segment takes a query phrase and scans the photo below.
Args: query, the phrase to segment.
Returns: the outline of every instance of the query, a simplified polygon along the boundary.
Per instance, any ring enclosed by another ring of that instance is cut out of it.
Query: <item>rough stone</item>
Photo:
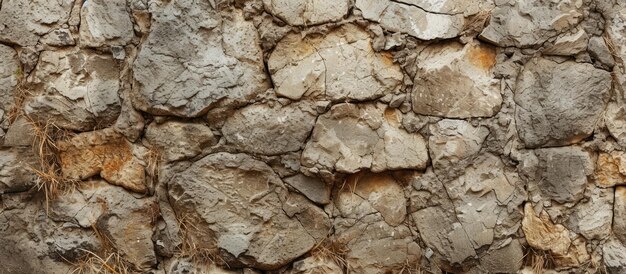
[[[518,167],[520,173],[527,183],[529,191],[531,196],[536,196],[533,200],[540,198],[546,200],[553,200],[559,203],[575,202],[581,199],[588,183],[588,178],[593,174],[594,164],[592,159],[589,154],[579,147],[561,147],[555,148],[536,149],[525,154],[521,163]]]
[[[559,267],[574,267],[579,265],[588,259],[588,255],[585,248],[584,243],[580,238],[573,240],[570,239],[568,229],[559,224],[554,224],[546,213],[542,211],[538,217],[531,204],[527,203],[524,208],[524,218],[522,222],[522,227],[526,239],[529,245],[536,249],[548,251],[554,256],[555,262]]]
[[[34,138],[33,134],[34,130],[32,123],[27,120],[27,118],[20,116],[10,125],[4,137],[4,142],[3,146],[10,147],[14,147],[18,146],[25,147],[32,146],[34,143]]]
[[[39,165],[38,159],[37,158],[32,151],[32,147],[22,148],[0,149],[0,194],[25,191],[34,186],[37,178],[32,169],[37,169]]]
[[[50,46],[55,46],[59,47],[66,46],[72,46],[76,44],[71,32],[69,29],[56,29],[44,35],[41,39],[40,42]]]
[[[83,180],[98,175],[111,184],[121,186],[131,191],[145,194],[147,190],[145,169],[148,150],[142,146],[133,144],[127,141],[124,136],[111,129],[105,129],[98,131],[88,132],[77,135],[66,141],[59,142],[58,146],[62,173],[67,179]]]
[[[288,274],[323,274],[342,273],[343,271],[341,267],[334,261],[323,256],[310,256],[298,261],[293,262],[293,269],[285,273]]]
[[[133,30],[133,25],[126,4],[127,0],[91,0],[83,2],[81,10],[80,39],[81,46],[88,47],[95,47],[120,45],[124,45],[131,41],[134,35]]]
[[[541,0],[537,1],[529,0],[521,1],[497,1],[495,9],[492,11],[489,24],[480,35],[480,38],[501,47],[520,47],[525,48],[540,45],[550,38],[569,30],[577,25],[583,18],[582,1],[573,0],[561,1],[558,3],[554,3],[548,0]]]
[[[62,25],[68,21],[71,9],[74,1],[70,0],[49,1],[47,0],[7,0],[0,3],[0,22],[4,22],[0,26],[0,42],[15,44],[22,46],[34,46],[39,40],[41,35],[48,33],[56,26]]]
[[[483,269],[491,273],[516,273],[521,267],[523,263],[524,253],[521,245],[518,240],[512,240],[511,243],[502,248],[488,251],[484,256],[480,257],[480,263]]]
[[[323,23],[340,21],[348,12],[349,6],[349,1],[347,0],[330,1],[318,0],[299,1],[289,0],[263,0],[264,7],[267,11],[291,25],[304,26],[309,26]]]
[[[288,217],[282,209],[287,193],[282,181],[267,165],[244,154],[217,153],[208,156],[196,162],[186,170],[173,177],[168,184],[170,200],[178,217],[192,218],[200,229],[191,233],[198,242],[199,247],[219,248],[224,250],[246,265],[257,268],[267,270],[280,268],[310,250],[317,243],[301,222],[308,221]]]
[[[96,227],[101,234],[107,239],[126,260],[139,269],[149,269],[156,264],[156,257],[152,240],[154,222],[159,214],[155,198],[137,198],[120,188],[108,184],[101,180],[83,182],[78,190],[58,198],[50,204],[51,218],[59,221],[70,222],[85,228]]]
[[[396,179],[388,174],[378,174],[366,172],[362,172],[349,177],[343,187],[336,187],[333,204],[336,209],[335,228],[335,243],[346,248],[347,252],[345,259],[351,273],[376,273],[401,270],[403,267],[415,265],[421,254],[421,248],[414,242],[412,234],[404,222],[406,215],[406,201],[402,188]]]
[[[318,118],[311,137],[302,154],[302,166],[319,170],[337,171],[347,173],[354,173],[362,169],[370,169],[375,172],[399,169],[424,169],[428,161],[428,154],[424,138],[419,134],[411,134],[400,128],[399,116],[396,109],[385,109],[384,105],[362,104],[350,104],[346,103],[333,106],[330,111]]]
[[[133,105],[139,109],[157,115],[174,115],[184,117],[194,117],[202,115],[210,109],[220,106],[235,106],[246,102],[267,89],[269,85],[264,70],[263,60],[257,32],[252,22],[245,21],[241,12],[219,13],[211,7],[208,1],[197,3],[185,1],[171,1],[152,13],[151,31],[142,46],[133,66],[134,77],[136,81],[133,92]]]
[[[589,39],[588,50],[592,58],[608,66],[609,67],[613,67],[615,64],[615,62],[610,49],[609,49],[604,40],[604,38],[600,37],[593,37]]]
[[[431,134],[428,145],[434,172],[441,178],[454,178],[464,171],[465,167],[470,164],[474,157],[480,150],[485,139],[490,131],[485,127],[475,127],[466,121],[460,120],[445,119],[430,125],[430,130]]]
[[[319,204],[328,204],[330,201],[331,192],[331,188],[328,184],[317,178],[313,177],[309,177],[302,174],[298,174],[290,177],[284,178],[284,182],[294,188],[305,196],[312,201]]]
[[[576,143],[591,135],[607,104],[610,96],[611,78],[610,74],[603,70],[595,69],[591,64],[583,64],[567,61],[560,64],[543,58],[535,58],[525,65],[519,77],[514,98],[517,105],[515,114],[518,133],[527,148],[568,145]]]
[[[621,242],[614,238],[611,238],[602,245],[603,261],[606,266],[609,273],[614,274],[623,273],[626,269],[626,246]]]
[[[604,117],[607,128],[612,137],[616,140],[618,144],[625,148],[626,148],[626,106],[622,104],[611,102],[607,107]]]
[[[615,151],[610,153],[600,153],[597,160],[595,173],[597,178],[597,184],[602,187],[612,187],[616,185],[626,185],[626,153],[619,151]]]
[[[150,124],[146,130],[145,139],[152,145],[156,146],[159,156],[166,162],[173,162],[192,158],[200,154],[206,148],[216,144],[217,140],[210,128],[202,124],[173,121],[169,121],[161,124],[154,122]]]
[[[602,240],[607,238],[611,233],[611,226],[613,221],[614,197],[614,193],[613,189],[594,188],[588,191],[588,200],[577,204],[569,215],[566,224],[569,230],[581,235],[590,241],[593,240]]]
[[[621,242],[626,244],[626,187],[622,186],[615,187],[614,196],[613,221],[612,228],[615,235]]]
[[[222,132],[226,141],[240,151],[256,154],[275,155],[301,150],[305,142],[314,126],[317,114],[308,102],[298,102],[283,106],[276,104],[273,107],[265,105],[251,105],[239,110],[229,117],[222,128]]]
[[[376,22],[380,23],[383,28],[392,32],[403,32],[422,40],[443,39],[452,38],[457,36],[462,32],[465,22],[462,14],[447,14],[443,13],[429,12],[424,9],[406,2],[414,2],[412,1],[396,1],[386,0],[382,1],[362,0],[356,0],[355,7],[361,10],[364,18]]]
[[[110,56],[86,50],[71,49],[60,51],[42,51],[37,67],[28,78],[28,83],[33,87],[35,96],[27,100],[24,110],[27,115],[43,124],[50,123],[63,128],[79,131],[87,131],[105,127],[114,123],[120,112],[120,101],[118,93],[120,83],[118,66]]]
[[[543,51],[544,54],[565,56],[574,55],[586,50],[589,38],[586,32],[581,28],[576,32],[572,34],[567,33],[559,36],[554,42],[554,44]]]
[[[453,118],[490,117],[495,115],[500,109],[502,102],[498,80],[494,79],[492,71],[496,61],[496,50],[490,46],[476,42],[470,43],[464,46],[455,42],[439,44],[431,46],[420,52],[417,61],[417,72],[414,80],[415,84],[412,93],[413,111],[419,114],[440,116]]]
[[[365,31],[354,25],[345,25],[323,36],[309,36],[303,37],[298,34],[289,35],[282,39],[271,54],[268,61],[268,68],[275,86],[277,95],[296,100],[305,97],[320,97],[335,101],[352,100],[369,100],[398,92],[403,80],[403,75],[398,64],[395,64],[388,54],[374,53],[369,36]]]
[[[14,102],[15,89],[21,77],[21,68],[17,53],[13,48],[4,45],[0,45],[0,110],[2,110],[6,113],[12,111]],[[0,122],[2,122],[1,118]]]

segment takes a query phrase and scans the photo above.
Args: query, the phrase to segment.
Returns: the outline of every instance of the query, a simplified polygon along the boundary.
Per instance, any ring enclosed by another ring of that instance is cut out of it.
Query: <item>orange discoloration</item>
[[[487,45],[479,44],[481,45],[476,45],[470,48],[468,54],[469,61],[475,66],[482,69],[487,70],[492,69],[496,62],[496,50],[492,47]]]
[[[400,118],[398,114],[396,109],[390,108],[386,108],[384,112],[384,116],[387,121],[388,122],[393,125],[396,126],[398,126],[400,122]]]
[[[362,171],[362,172],[357,173],[350,176],[346,179],[346,187],[342,188],[342,192],[351,192],[368,193],[377,192],[387,187],[392,184],[396,184],[396,181],[391,175],[383,173],[374,173]]]
[[[387,67],[390,67],[395,65],[394,60],[393,54],[389,52],[381,52],[380,55],[383,62]]]

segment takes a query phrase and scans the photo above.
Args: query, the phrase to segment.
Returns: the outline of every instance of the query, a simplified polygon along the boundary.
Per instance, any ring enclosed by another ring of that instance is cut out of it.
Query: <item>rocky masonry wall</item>
[[[626,3],[621,0],[494,0],[0,0],[0,273],[311,273],[626,273]]]

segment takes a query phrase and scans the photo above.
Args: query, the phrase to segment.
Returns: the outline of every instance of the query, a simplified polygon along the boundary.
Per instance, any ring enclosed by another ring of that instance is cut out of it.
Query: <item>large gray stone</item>
[[[57,51],[46,51],[42,52],[36,68],[28,78],[28,84],[34,88],[34,97],[27,99],[24,109],[25,113],[42,124],[51,123],[62,128],[79,131],[87,131],[105,127],[114,123],[118,116],[121,108],[118,92],[120,84],[120,72],[117,64],[110,55],[104,55],[88,50],[68,49]]]
[[[266,10],[275,16],[280,18],[285,21],[290,25],[307,26],[330,22],[338,21],[342,19],[348,12],[350,2],[347,0],[327,1],[323,0],[309,0],[305,1],[295,0],[263,0],[263,3]]]
[[[383,28],[389,31],[406,33],[417,38],[424,40],[453,38],[459,35],[463,30],[465,21],[462,14],[449,14],[434,12],[428,12],[424,9],[406,2],[413,2],[411,1],[398,1],[384,0],[380,1],[366,0],[357,0],[355,6],[362,11],[363,17],[369,20],[380,23]]]
[[[323,36],[309,36],[303,37],[299,34],[291,34],[282,39],[271,54],[268,61],[268,66],[277,95],[296,100],[305,97],[311,97],[326,98],[334,101],[351,100],[367,100],[379,98],[387,94],[393,94],[398,92],[404,79],[399,65],[393,62],[391,56],[374,52],[371,45],[371,39],[367,32],[354,25],[347,24]]]
[[[272,106],[257,104],[248,106],[237,111],[227,119],[222,129],[222,133],[229,144],[242,151],[255,154],[276,155],[300,150],[305,142],[314,126],[317,114],[309,102],[298,102],[283,106],[276,103]]]
[[[152,15],[151,31],[143,44],[133,65],[133,71],[136,82],[133,86],[133,103],[136,108],[156,115],[174,115],[184,117],[196,117],[204,114],[209,110],[218,106],[232,106],[241,105],[267,89],[269,85],[265,72],[257,32],[252,22],[245,21],[241,12],[220,13],[211,7],[209,1],[194,2],[175,0],[155,9]]]
[[[490,46],[476,42],[469,43],[464,46],[456,42],[451,42],[442,44],[436,44],[428,47],[419,54],[417,61],[417,71],[414,81],[414,85],[412,93],[412,101],[413,111],[419,114],[458,118],[481,117],[490,117],[495,115],[500,109],[502,102],[498,80],[494,79],[492,71],[496,61],[496,49]]]
[[[87,0],[82,5],[81,11],[80,40],[81,46],[88,47],[100,47],[105,45],[110,46],[127,44],[134,36],[132,20],[126,5],[127,0]]]
[[[444,119],[435,124],[430,124],[430,130],[431,134],[428,145],[434,172],[441,178],[454,178],[464,171],[465,167],[470,164],[474,157],[480,150],[485,139],[490,131],[485,127],[474,127],[468,122],[462,120]]]
[[[210,128],[205,125],[197,123],[192,123],[173,121],[169,121],[160,124],[155,122],[151,123],[147,128],[145,135],[145,139],[152,145],[156,147],[159,157],[166,162],[171,162],[183,160],[191,158],[200,154],[204,148],[217,144],[217,140]]]
[[[540,45],[550,38],[553,37],[574,27],[583,19],[582,1],[572,0],[560,1],[557,3],[547,0],[524,0],[522,1],[497,1],[495,9],[492,11],[489,24],[480,35],[480,38],[501,47],[529,47]]]
[[[20,63],[16,52],[13,48],[0,44],[0,109],[7,113],[11,111],[13,107],[15,94],[14,91],[16,86],[22,75]],[[0,122],[1,123],[3,119],[1,117]]]
[[[23,47],[36,45],[41,36],[49,32],[57,26],[67,23],[74,1],[70,0],[49,1],[45,0],[5,0],[0,3],[0,37],[0,42],[4,42],[19,45]]]
[[[519,77],[515,92],[514,99],[517,105],[515,114],[518,133],[525,146],[529,148],[566,145],[576,143],[591,135],[607,104],[610,96],[611,76],[607,71],[594,68],[591,64],[583,64],[570,61],[559,63],[543,58],[535,58],[526,64]]]
[[[290,218],[282,209],[287,198],[287,190],[280,179],[269,166],[244,154],[217,153],[208,156],[196,162],[187,169],[173,177],[168,184],[170,201],[179,219],[193,220],[193,226],[199,228],[188,231],[200,248],[215,250],[220,248],[247,266],[267,270],[280,268],[310,250],[316,243],[316,239],[312,236],[313,232],[308,230],[307,219]]]
[[[523,154],[522,162],[518,166],[520,173],[527,183],[532,200],[553,200],[559,203],[575,202],[581,199],[584,191],[588,182],[588,178],[593,174],[594,168],[594,164],[588,152],[585,151],[579,147],[561,147],[555,148],[536,149]]]
[[[27,147],[23,148],[0,149],[0,194],[25,191],[35,186],[37,178],[34,171],[39,165],[39,160],[34,154],[31,147]]]
[[[335,171],[347,173],[354,173],[362,169],[370,169],[375,172],[387,170],[408,169],[424,169],[428,162],[428,154],[424,138],[418,133],[411,134],[400,128],[399,113],[394,109],[385,109],[385,105],[363,104],[350,104],[346,103],[333,106],[330,111],[319,117],[315,126],[311,137],[306,145],[302,154],[302,165],[311,172],[328,171]]]

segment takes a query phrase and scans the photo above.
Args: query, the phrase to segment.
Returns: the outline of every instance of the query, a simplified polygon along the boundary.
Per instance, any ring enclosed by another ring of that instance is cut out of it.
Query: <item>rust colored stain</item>
[[[390,108],[386,108],[384,112],[384,116],[385,118],[390,124],[398,126],[397,125],[399,124],[400,120],[398,115],[396,109]]]
[[[496,59],[496,51],[493,47],[486,45],[481,44],[470,48],[468,53],[468,57],[471,63],[475,66],[482,69],[486,70],[490,70],[495,65]]]
[[[380,55],[383,62],[387,67],[390,67],[395,65],[393,56],[394,55],[389,52],[381,52]]]
[[[346,180],[346,187],[344,187],[342,191],[345,192],[353,191],[355,190],[360,193],[368,193],[377,192],[388,187],[389,185],[396,184],[396,180],[390,175],[385,173],[374,173],[363,171],[352,175],[350,175]]]

